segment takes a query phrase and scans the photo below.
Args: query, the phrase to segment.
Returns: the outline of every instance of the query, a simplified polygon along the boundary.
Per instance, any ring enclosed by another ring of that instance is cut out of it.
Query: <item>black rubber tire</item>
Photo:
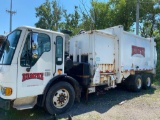
[[[132,79],[130,79],[130,84],[129,87],[130,85],[130,90],[134,92],[139,92],[141,90],[142,86],[142,79],[141,75],[137,74],[137,75],[132,76]]]
[[[145,90],[150,88],[152,83],[152,76],[149,74],[144,74],[143,77],[143,83],[142,88],[145,89]]]
[[[74,102],[75,98],[75,93],[74,89],[71,84],[70,84],[67,82],[62,81],[64,82],[59,82],[53,85],[49,90],[46,97],[45,104],[45,108],[48,113],[53,115],[54,114],[59,114],[65,112],[65,111],[70,109],[72,106]],[[69,92],[69,100],[67,104],[62,108],[57,108],[53,103],[53,97],[56,93],[59,89],[60,91],[60,89],[64,89],[67,90],[68,94]]]

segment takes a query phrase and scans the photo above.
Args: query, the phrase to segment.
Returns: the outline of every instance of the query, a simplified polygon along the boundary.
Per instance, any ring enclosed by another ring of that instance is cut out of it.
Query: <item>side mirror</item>
[[[37,59],[39,57],[38,54],[38,33],[32,33],[31,40],[31,47],[32,55],[32,59]]]
[[[30,59],[30,67],[25,70],[28,72],[29,72],[31,68],[34,61],[39,57],[38,54],[38,33],[31,32],[30,39],[30,45],[31,47],[30,56],[31,54]]]

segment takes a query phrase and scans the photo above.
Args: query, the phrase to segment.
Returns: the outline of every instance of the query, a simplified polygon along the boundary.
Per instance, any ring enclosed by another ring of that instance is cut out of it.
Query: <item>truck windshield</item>
[[[7,36],[6,39],[3,44],[0,48],[1,52],[0,62],[1,66],[2,64],[5,65],[10,65],[14,54],[16,49],[17,44],[21,34],[21,30],[16,30],[14,31]]]

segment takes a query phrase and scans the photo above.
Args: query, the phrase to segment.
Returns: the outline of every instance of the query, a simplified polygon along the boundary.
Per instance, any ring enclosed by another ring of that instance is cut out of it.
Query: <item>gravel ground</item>
[[[118,88],[107,91],[103,94],[97,95],[98,94],[93,94],[89,95],[89,99],[87,104],[83,99],[82,99],[80,103],[75,102],[75,103],[71,109],[71,110],[63,114],[57,116],[58,119],[63,120],[68,120],[66,119],[69,113],[71,115],[73,120],[160,120],[160,87],[153,85],[152,84],[152,88],[148,90],[142,90],[141,92],[135,93],[129,92],[119,87]],[[53,120],[53,116],[50,115],[43,110],[43,108],[37,107],[34,108],[29,110],[18,111],[14,109],[10,109],[12,110],[6,112],[2,110],[0,110],[0,120]]]

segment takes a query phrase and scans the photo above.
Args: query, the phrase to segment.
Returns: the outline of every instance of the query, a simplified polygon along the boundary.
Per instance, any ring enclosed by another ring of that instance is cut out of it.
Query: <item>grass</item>
[[[160,87],[160,81],[157,81],[153,83],[155,85]]]

